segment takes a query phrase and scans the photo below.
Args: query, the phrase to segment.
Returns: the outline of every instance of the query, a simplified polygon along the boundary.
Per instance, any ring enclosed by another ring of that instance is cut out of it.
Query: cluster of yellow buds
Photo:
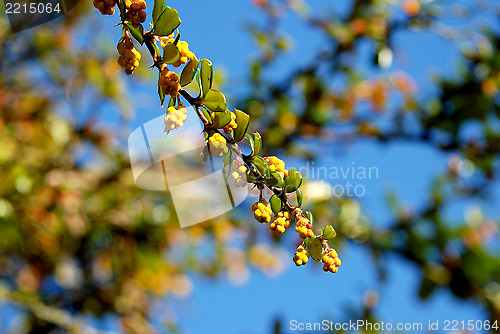
[[[128,38],[122,37],[119,41],[117,45],[117,49],[120,56],[118,59],[118,64],[125,70],[125,74],[130,75],[134,72],[135,69],[139,66],[139,62],[141,58],[141,54],[134,48],[132,41]]]
[[[270,156],[264,158],[268,164],[270,172],[275,172],[275,171],[279,173],[284,177],[288,176],[288,170],[285,169],[285,162],[275,156]]]
[[[291,224],[291,217],[289,212],[287,211],[282,211],[278,213],[278,217],[270,224],[270,229],[274,231],[276,231],[282,234],[286,231],[286,229],[290,228]]]
[[[325,252],[325,253],[322,259],[323,264],[324,262],[323,269],[325,272],[330,271],[331,273],[335,273],[338,271],[338,267],[341,265],[341,261],[337,253],[334,249],[330,249]]]
[[[164,131],[168,131],[179,128],[183,125],[187,118],[187,114],[186,116],[187,111],[186,107],[182,106],[177,107],[173,106],[172,106],[167,109],[165,118],[164,119],[165,128]]]
[[[161,70],[158,82],[158,84],[162,89],[162,91],[165,96],[169,95],[173,97],[179,96],[179,92],[181,88],[179,81],[179,75],[175,72],[171,71],[166,67]]]
[[[252,209],[253,210],[255,219],[260,223],[268,223],[271,221],[272,211],[270,205],[267,201],[263,200],[260,201],[253,204]]]
[[[176,45],[180,53],[180,57],[178,61],[177,62],[172,64],[174,67],[178,67],[183,64],[188,63],[186,62],[196,57],[195,56],[194,53],[189,50],[189,45],[186,41],[182,41],[178,40]],[[174,43],[175,40],[173,32],[172,34],[166,37],[162,38],[160,36],[160,43],[164,48],[167,44],[171,43]]]
[[[117,4],[115,0],[93,0],[93,6],[100,11],[102,15],[113,15],[115,11],[113,7]]]
[[[297,250],[294,254],[293,260],[296,266],[300,266],[304,265],[308,262],[309,256],[310,256],[308,251],[302,246],[304,245],[300,245],[297,249]]]
[[[312,230],[312,226],[308,218],[302,216],[302,210],[296,208],[295,213],[295,217],[297,222],[295,228],[295,232],[299,233],[299,238],[304,239],[315,236]]]
[[[216,132],[211,136],[210,136],[208,140],[210,147],[210,153],[216,156],[219,157],[227,153],[228,152],[228,148],[226,144],[226,139],[220,134]]]
[[[127,11],[127,20],[131,23],[133,27],[137,27],[146,20],[146,12],[144,11],[146,8],[146,2],[143,0],[125,0],[125,4]]]
[[[237,128],[237,124],[235,120],[236,120],[236,114],[233,112],[231,112],[231,119],[230,123],[223,128],[223,131],[228,134],[232,132],[231,131]]]
[[[180,59],[175,63],[172,66],[177,67],[181,65],[186,63],[189,60],[194,58],[194,54],[190,51],[188,47],[188,43],[185,41],[178,41],[177,46],[181,55]]]
[[[231,173],[231,177],[234,181],[236,186],[239,187],[244,187],[247,185],[246,176],[248,169],[244,164],[240,163],[234,163],[232,167],[233,172]]]

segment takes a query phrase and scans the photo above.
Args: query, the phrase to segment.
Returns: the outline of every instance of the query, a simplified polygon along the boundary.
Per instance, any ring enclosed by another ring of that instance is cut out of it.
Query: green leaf
[[[163,93],[162,87],[158,86],[158,93],[160,100],[162,108],[164,103],[165,97]]]
[[[152,43],[153,48],[155,52],[155,56],[160,57],[161,57],[161,54],[157,44],[156,43]]]
[[[212,125],[212,121],[210,113],[206,108],[202,107],[201,106],[202,112],[207,119],[210,125],[211,123]]]
[[[132,36],[142,45],[144,41],[143,38],[143,29],[142,25],[140,25],[136,28],[131,25],[131,23],[127,22],[125,22],[125,24],[128,28]]]
[[[181,22],[177,10],[174,9],[168,6],[166,7],[159,16],[153,28],[151,34],[159,36],[168,36],[178,27]]]
[[[123,23],[126,19],[126,11],[125,0],[120,0],[118,4],[120,12],[121,23],[122,21]]]
[[[248,173],[247,176],[247,182],[250,183],[255,183],[257,180],[254,174],[252,173]]]
[[[162,63],[167,64],[173,64],[177,62],[180,58],[181,56],[180,52],[178,48],[175,44],[171,43],[167,43],[164,48],[163,58],[162,59]]]
[[[254,156],[251,161],[255,166],[261,175],[265,177],[269,177],[270,175],[268,163],[263,158],[259,156]]]
[[[232,151],[230,150],[229,149],[228,153],[226,153],[223,159],[223,161],[224,167],[228,167],[231,163],[233,159],[232,158]]]
[[[229,112],[214,112],[214,116],[213,127],[217,129],[223,128],[231,122],[231,113]]]
[[[260,133],[256,132],[254,134],[255,149],[254,147],[252,154],[254,156],[259,154],[261,150],[262,146],[262,139]]]
[[[202,89],[201,82],[200,71],[198,71],[198,72],[195,76],[195,81],[198,87],[199,91],[198,99],[199,98],[200,98],[202,94]]]
[[[195,57],[188,62],[183,69],[181,73],[180,80],[180,85],[183,87],[191,83],[193,80],[196,74],[198,66],[200,62],[196,57]]]
[[[281,200],[278,196],[274,195],[270,198],[270,205],[273,212],[277,215],[281,210],[282,204]]]
[[[254,153],[255,148],[255,144],[254,140],[250,134],[247,134],[245,135],[247,140],[248,141],[252,152],[251,152],[250,156],[254,156],[253,151]]]
[[[225,97],[221,92],[212,89],[207,92],[205,96],[201,101],[209,110],[214,111],[225,111],[227,110]]]
[[[301,207],[302,205],[303,200],[303,196],[302,192],[300,188],[299,187],[296,191],[296,195],[297,203],[298,207]]]
[[[323,232],[323,239],[329,240],[335,238],[336,236],[336,232],[334,228],[330,225],[326,225]]]
[[[175,105],[176,98],[175,97],[171,97],[168,104],[168,107],[171,107]]]
[[[177,30],[176,37],[173,43],[176,45],[177,45],[179,40],[180,40],[180,36],[181,36],[178,28]]]
[[[308,238],[308,244],[307,242],[308,250],[312,258],[317,261],[321,261],[322,260],[323,250],[323,246],[320,240],[319,240],[315,237],[310,237],[312,238]]]
[[[202,100],[210,90],[212,88],[213,80],[213,67],[211,61],[205,58],[201,60],[201,63],[200,73],[202,96],[201,94]]]
[[[153,26],[155,25],[159,17],[163,11],[165,6],[165,0],[155,0],[154,3],[152,14],[152,20]]]
[[[238,142],[243,139],[247,131],[249,124],[249,119],[250,119],[249,115],[240,110],[236,109],[235,112],[236,116],[236,120],[235,121],[237,125],[237,128],[233,131],[234,136],[233,138],[233,142]]]
[[[285,189],[287,193],[290,193],[296,191],[300,186],[302,182],[302,176],[299,172],[294,169],[291,169],[287,177],[285,177],[286,189]]]
[[[311,212],[308,211],[306,214],[308,219],[309,219],[311,225],[311,229],[315,228],[314,227],[314,218]]]
[[[276,172],[271,172],[271,178],[274,179],[273,185],[276,185],[282,188],[286,185],[285,184],[283,177],[280,173]]]

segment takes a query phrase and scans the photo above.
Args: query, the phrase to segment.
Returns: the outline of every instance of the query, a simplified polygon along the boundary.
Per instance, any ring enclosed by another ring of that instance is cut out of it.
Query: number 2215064
[[[474,330],[479,331],[483,330],[488,331],[492,329],[498,330],[499,327],[496,321],[492,323],[488,320],[483,321],[478,319],[477,321],[471,320],[466,321],[464,320],[460,321],[456,320],[445,320],[443,330],[448,331],[467,330],[471,331]]]
[[[28,3],[30,4],[25,3],[21,4],[22,3],[12,3],[6,2],[5,5],[6,10],[6,14],[35,14],[48,13],[46,14],[55,13],[61,13],[59,2],[54,5],[50,3]]]

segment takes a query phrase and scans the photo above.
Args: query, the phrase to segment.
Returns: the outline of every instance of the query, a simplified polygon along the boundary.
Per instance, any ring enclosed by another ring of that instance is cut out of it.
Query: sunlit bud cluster
[[[172,106],[167,109],[166,115],[164,119],[165,128],[165,132],[181,127],[183,125],[187,118],[187,110],[184,106],[174,107],[176,106]]]
[[[118,64],[125,70],[125,74],[130,75],[134,72],[135,69],[139,66],[139,62],[141,58],[141,54],[135,49],[133,44],[131,40],[125,37],[124,37],[117,43],[117,49],[120,56],[118,59]]]
[[[113,7],[117,4],[115,0],[94,0],[93,2],[93,6],[100,11],[102,15],[113,15],[115,11]]]
[[[279,173],[285,178],[288,174],[288,170],[285,169],[285,162],[275,156],[269,156],[271,157],[267,157],[263,158],[268,162],[270,172],[275,172],[275,171]]]
[[[402,8],[405,13],[410,16],[417,16],[419,13],[421,8],[420,1],[418,0],[405,0],[402,5]]]
[[[188,47],[188,43],[185,41],[178,41],[177,46],[178,49],[181,55],[180,59],[177,62],[172,65],[176,67],[186,63],[189,60],[194,58],[194,54],[190,51]]]
[[[146,12],[143,10],[146,9],[146,2],[143,0],[125,0],[125,4],[127,11],[127,21],[128,21],[133,25],[131,26],[137,27],[146,20]]]
[[[179,83],[179,75],[175,72],[171,71],[165,67],[160,73],[158,84],[162,89],[162,91],[165,96],[169,95],[173,97],[178,97],[181,86]]]
[[[185,41],[178,40],[176,44],[177,48],[178,49],[180,53],[180,57],[178,61],[172,64],[174,67],[178,67],[187,62],[195,57],[194,53],[189,50],[189,44]],[[174,34],[172,33],[171,35],[164,37],[160,37],[160,42],[163,48],[164,47],[170,43],[174,43],[175,41]]]
[[[260,223],[268,223],[271,221],[272,211],[270,205],[267,201],[263,200],[260,201],[253,204],[252,209],[253,210],[255,219]]]
[[[223,128],[223,131],[228,134],[232,132],[231,131],[237,128],[236,119],[236,114],[233,112],[231,112],[231,121],[228,125]]]
[[[335,273],[338,271],[338,267],[341,265],[341,261],[337,253],[334,249],[330,249],[325,252],[325,253],[322,259],[323,264],[324,262],[323,269],[325,272],[329,271],[333,273]]]
[[[282,234],[286,231],[286,229],[290,228],[291,224],[291,217],[289,212],[287,211],[282,211],[278,213],[278,217],[270,224],[270,229],[274,231],[278,232]]]
[[[294,254],[293,260],[296,266],[300,266],[304,265],[308,262],[309,256],[310,256],[308,251],[302,246],[304,245],[300,245],[297,249],[297,250]]]
[[[228,152],[228,148],[226,144],[226,139],[220,134],[216,132],[211,136],[210,136],[208,140],[211,154],[212,154],[218,157],[223,155],[227,153]]]
[[[237,164],[233,164],[231,176],[237,187],[243,187],[247,185],[246,174],[248,170],[248,169],[244,164],[240,163],[235,163]]]
[[[354,18],[350,23],[350,28],[352,32],[356,35],[361,35],[365,34],[368,28],[368,23],[364,18],[356,17],[358,18]]]
[[[300,238],[303,239],[314,236],[310,222],[307,218],[302,216],[302,212],[300,209],[296,209],[294,213],[295,213],[295,217],[297,222],[295,227],[295,231],[298,233]]]

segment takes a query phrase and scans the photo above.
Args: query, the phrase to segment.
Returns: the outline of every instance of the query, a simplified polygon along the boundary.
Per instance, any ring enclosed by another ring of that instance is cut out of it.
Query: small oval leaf
[[[152,30],[152,35],[163,36],[167,36],[171,34],[178,27],[181,22],[177,10],[174,9],[168,6],[167,5],[159,16]]]
[[[308,250],[312,258],[317,261],[321,261],[322,260],[323,250],[323,246],[320,240],[319,240],[315,237],[310,237],[312,238],[308,238],[308,244],[307,242]]]
[[[286,189],[285,189],[287,193],[290,193],[296,191],[300,186],[302,182],[302,175],[297,171],[295,169],[291,169],[287,177],[285,177]]]
[[[160,99],[161,105],[162,108],[164,103],[165,97],[163,93],[162,87],[158,86],[158,94]]]
[[[323,232],[323,239],[329,240],[335,238],[336,236],[336,232],[334,228],[330,225],[326,225]]]
[[[216,90],[210,89],[207,93],[201,102],[210,110],[213,111],[226,111],[227,109],[225,96],[220,92]]]
[[[164,50],[162,61],[162,63],[169,64],[173,64],[180,60],[181,55],[179,50],[177,46],[173,43],[169,43],[165,45]]]
[[[224,157],[223,160],[224,167],[226,167],[230,165],[232,161],[232,152],[233,151],[229,150]]]
[[[278,196],[274,195],[270,198],[270,203],[272,211],[277,215],[281,210],[282,204],[281,200]]]
[[[260,153],[262,146],[262,139],[260,133],[256,132],[255,131],[254,136],[255,147],[252,153],[253,156],[257,155]]]
[[[201,60],[200,74],[201,88],[202,93],[201,98],[203,99],[210,90],[212,88],[213,80],[213,69],[212,62],[205,58]]]
[[[152,18],[153,26],[155,25],[159,17],[163,11],[165,6],[165,0],[155,0],[154,3],[152,14]]]
[[[257,180],[254,174],[250,172],[250,173],[247,174],[247,182],[250,183],[255,183]]]
[[[260,174],[261,175],[265,177],[269,177],[270,175],[268,163],[263,158],[259,156],[254,156],[251,161],[254,165]]]
[[[245,134],[246,138],[249,143],[251,150],[251,152],[250,156],[254,156],[253,151],[254,153],[255,145],[254,140],[250,134]]]
[[[131,23],[127,22],[125,22],[125,24],[128,28],[132,36],[142,45],[144,41],[143,38],[143,29],[142,25],[139,25],[137,28],[133,27]]]
[[[224,127],[228,125],[231,121],[231,113],[229,112],[214,112],[213,115],[214,115],[213,126],[214,128],[219,129]]]
[[[203,114],[208,121],[211,126],[212,123],[211,115],[210,113],[206,108],[202,107],[201,106],[202,112]]]
[[[171,107],[175,105],[176,99],[175,97],[171,97],[168,104],[168,107]]]
[[[196,74],[198,66],[200,62],[196,57],[195,57],[188,62],[183,69],[181,73],[180,80],[180,85],[183,87],[191,83],[193,80]]]
[[[274,185],[275,185],[282,188],[286,185],[285,184],[283,177],[280,173],[276,172],[271,172],[271,177],[275,180]]]
[[[303,196],[302,192],[300,188],[299,187],[296,191],[296,195],[297,203],[298,207],[301,207],[302,205],[303,200]]]
[[[249,124],[249,119],[250,119],[249,115],[240,110],[236,109],[235,112],[236,116],[236,120],[235,121],[237,125],[237,127],[234,131],[233,133],[234,137],[233,138],[233,142],[238,142],[243,139],[247,131]]]

